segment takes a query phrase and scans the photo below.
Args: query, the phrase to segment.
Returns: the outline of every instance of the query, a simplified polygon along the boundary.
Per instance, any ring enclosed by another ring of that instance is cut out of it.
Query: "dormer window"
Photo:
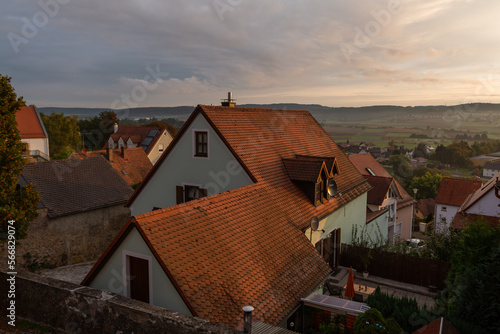
[[[319,206],[326,200],[333,198],[337,190],[336,184],[332,175],[338,174],[338,166],[335,158],[328,158],[297,155],[295,159],[283,159],[285,167],[290,179],[302,190],[315,206]]]

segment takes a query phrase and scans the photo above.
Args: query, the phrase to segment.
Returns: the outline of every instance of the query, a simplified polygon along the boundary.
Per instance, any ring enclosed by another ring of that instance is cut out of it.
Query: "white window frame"
[[[129,273],[129,268],[128,264],[127,257],[130,256],[146,260],[148,261],[149,281],[149,303],[153,305],[153,280],[152,261],[152,257],[147,255],[142,254],[126,250],[122,250],[122,277],[124,288],[124,296],[130,298],[130,287],[128,283]]]
[[[205,160],[210,158],[210,131],[207,129],[194,128],[190,131],[192,131],[192,155],[193,159],[205,159]],[[196,156],[196,132],[206,132],[207,134],[207,155],[206,157],[200,156]]]

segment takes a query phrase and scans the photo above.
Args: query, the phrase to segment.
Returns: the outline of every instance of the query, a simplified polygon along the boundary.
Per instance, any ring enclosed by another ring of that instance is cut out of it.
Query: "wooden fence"
[[[397,281],[423,286],[433,285],[442,290],[445,286],[445,280],[450,267],[450,263],[446,262],[387,252],[378,250],[372,249],[371,253],[372,257],[368,265],[368,270],[369,274]],[[359,272],[363,272],[364,268],[362,260],[364,254],[368,252],[368,248],[342,244],[340,264],[346,267],[351,266]]]

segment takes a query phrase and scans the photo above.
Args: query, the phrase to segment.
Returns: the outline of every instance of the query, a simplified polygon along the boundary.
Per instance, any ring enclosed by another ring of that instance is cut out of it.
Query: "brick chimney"
[[[222,104],[222,106],[233,107],[237,106],[236,105],[235,101],[236,100],[232,99],[232,92],[228,92],[228,99],[223,99]]]
[[[107,158],[109,162],[113,162],[113,149],[108,147],[107,150]]]
[[[121,149],[121,154],[124,160],[125,158],[126,160],[126,154],[127,148],[124,146],[122,146]]]

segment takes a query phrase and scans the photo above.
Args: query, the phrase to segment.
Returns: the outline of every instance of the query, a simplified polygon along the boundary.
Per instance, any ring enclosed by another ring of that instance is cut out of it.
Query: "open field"
[[[430,116],[426,117],[411,117],[374,120],[355,122],[322,122],[321,124],[327,132],[337,143],[344,142],[358,143],[362,141],[371,142],[380,147],[385,147],[392,140],[398,145],[404,145],[410,148],[415,147],[418,143],[423,142],[435,147],[440,144],[448,145],[455,141],[455,136],[466,134],[472,138],[476,135],[481,135],[486,133],[489,139],[500,139],[500,124],[495,120],[468,120],[464,121],[455,119],[453,122],[443,117]],[[415,138],[411,138],[411,134],[428,135],[429,139]],[[472,139],[467,141],[471,144],[476,140]]]

